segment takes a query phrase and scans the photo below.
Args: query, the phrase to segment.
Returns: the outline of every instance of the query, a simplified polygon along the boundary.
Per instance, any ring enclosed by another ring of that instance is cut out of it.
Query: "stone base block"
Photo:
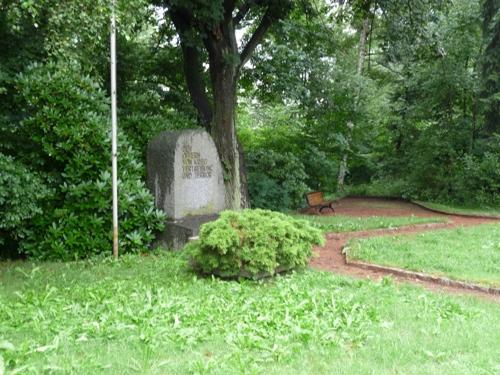
[[[173,221],[167,221],[163,232],[158,235],[153,247],[161,246],[171,250],[179,250],[188,242],[191,237],[198,237],[200,226],[203,224],[217,219],[219,215],[202,215],[200,216],[192,216]]]

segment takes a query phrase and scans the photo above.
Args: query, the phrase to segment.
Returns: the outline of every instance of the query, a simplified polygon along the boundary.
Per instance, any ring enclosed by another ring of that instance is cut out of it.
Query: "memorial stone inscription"
[[[212,178],[212,173],[213,165],[209,164],[207,159],[201,157],[200,152],[192,152],[192,147],[189,143],[184,143],[182,149],[182,161],[183,169],[182,178],[186,179],[197,178]]]
[[[148,147],[148,185],[154,195],[156,207],[162,209],[170,219],[178,220],[189,216],[216,214],[225,208],[225,192],[221,165],[215,145],[209,134],[203,130],[187,130],[189,131],[163,132],[151,141]]]

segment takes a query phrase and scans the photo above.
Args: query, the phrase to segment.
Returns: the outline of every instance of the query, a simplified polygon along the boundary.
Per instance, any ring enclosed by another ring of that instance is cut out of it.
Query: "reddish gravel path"
[[[342,249],[351,238],[362,238],[374,236],[417,233],[444,228],[475,225],[494,222],[500,223],[498,219],[477,218],[442,214],[437,214],[415,205],[407,202],[368,198],[346,198],[339,201],[335,206],[337,215],[356,216],[413,216],[425,217],[436,216],[445,217],[449,222],[443,223],[411,225],[396,229],[381,229],[342,233],[331,233],[326,236],[326,244],[322,247],[315,247],[316,256],[310,263],[313,268],[332,272],[337,274],[360,278],[368,278],[376,280],[389,275],[389,272],[363,269],[346,263],[345,257],[342,253]],[[483,292],[463,289],[458,287],[445,286],[429,281],[422,281],[415,278],[391,275],[399,282],[408,282],[419,285],[431,290],[479,296],[500,302],[500,296],[488,294]]]

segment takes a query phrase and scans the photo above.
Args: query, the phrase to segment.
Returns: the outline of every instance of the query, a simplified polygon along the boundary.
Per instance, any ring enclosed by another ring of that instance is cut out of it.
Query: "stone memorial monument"
[[[163,245],[170,249],[177,249],[182,247],[190,237],[197,236],[200,225],[208,221],[214,220],[219,212],[225,209],[225,191],[221,164],[215,144],[209,134],[203,130],[187,130],[183,131],[170,131],[162,132],[149,143],[147,154],[147,178],[148,186],[154,196],[156,207],[165,212],[167,216],[166,229],[157,237],[157,245]]]

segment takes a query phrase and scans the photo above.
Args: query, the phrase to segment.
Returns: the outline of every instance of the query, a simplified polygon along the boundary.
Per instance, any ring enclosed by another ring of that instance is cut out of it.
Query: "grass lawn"
[[[495,286],[500,286],[500,224],[490,224],[471,227],[442,230],[412,235],[400,235],[351,240],[349,257],[383,265],[395,266],[412,270],[442,275],[459,280],[463,280]]]
[[[328,216],[302,215],[292,215],[295,217],[307,220],[322,230],[326,233],[331,232],[345,232],[384,228],[395,228],[407,225],[429,223],[434,223],[445,222],[447,219],[436,217],[417,217],[413,216],[401,217],[386,217],[378,216],[362,217],[340,216],[342,215]]]
[[[470,215],[485,216],[496,217],[500,217],[500,208],[472,208],[452,206],[436,203],[418,201],[414,201],[421,205],[430,209],[434,209],[446,213],[455,214]]]
[[[7,374],[21,373],[88,374],[380,374],[491,374],[500,372],[500,329],[500,308],[497,304],[472,298],[434,294],[415,287],[396,285],[389,278],[377,283],[366,280],[353,280],[311,270],[295,273],[265,282],[239,282],[197,278],[187,267],[185,253],[169,253],[164,255],[126,256],[117,262],[108,259],[73,263],[32,263],[10,262],[0,263],[0,355]]]

